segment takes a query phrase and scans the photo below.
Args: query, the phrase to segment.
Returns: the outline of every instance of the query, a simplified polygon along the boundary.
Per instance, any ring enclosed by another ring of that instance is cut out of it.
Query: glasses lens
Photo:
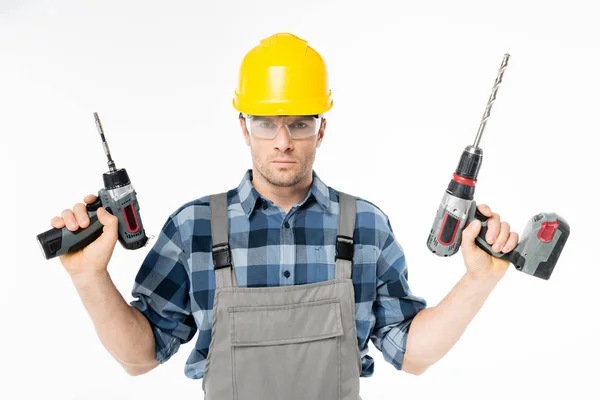
[[[291,134],[292,138],[299,139],[310,137],[316,134],[320,126],[320,118],[311,117],[304,117],[298,118],[292,121],[287,124]]]
[[[273,119],[266,117],[254,116],[250,116],[246,118],[248,131],[253,136],[263,138],[273,138],[277,135],[278,126],[275,119]]]
[[[250,134],[255,137],[271,139],[275,137],[282,126],[286,126],[292,138],[297,139],[307,138],[315,135],[319,130],[321,121],[321,117],[316,118],[312,116],[288,117],[289,118],[254,116],[246,116],[246,125]]]

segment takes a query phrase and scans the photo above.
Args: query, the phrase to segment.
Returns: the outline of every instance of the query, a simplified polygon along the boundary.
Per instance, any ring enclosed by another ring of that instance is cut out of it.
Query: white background
[[[34,236],[50,227],[50,219],[101,188],[106,162],[92,114],[98,111],[117,166],[126,168],[137,191],[146,231],[155,236],[173,209],[197,197],[235,187],[251,163],[231,101],[241,58],[263,38],[284,30],[306,39],[326,60],[335,101],[322,147],[318,151],[314,169],[329,186],[370,199],[387,213],[407,255],[411,287],[432,306],[441,300],[464,273],[463,257],[439,258],[427,251],[425,243],[436,208],[464,147],[473,141],[504,53],[512,54],[481,143],[485,155],[475,195],[478,203],[487,203],[520,234],[528,219],[540,211],[556,211],[570,223],[572,233],[551,279],[546,282],[510,269],[456,346],[444,358],[419,378],[395,370],[370,343],[370,355],[376,359],[375,376],[360,381],[363,399],[522,399],[570,396],[579,399],[600,398],[597,380],[600,356],[597,289],[600,278],[598,255],[598,128],[600,52],[598,6],[592,1],[509,1],[397,2],[369,1],[213,1],[104,1],[100,2],[3,0],[0,4],[0,115],[3,219],[0,334],[2,350],[0,398],[123,399],[202,398],[201,381],[187,380],[182,369],[193,344],[184,345],[173,359],[145,376],[129,377],[99,343],[92,324],[59,260],[44,260]],[[135,275],[149,248],[131,252],[117,245],[108,271],[128,302]]]

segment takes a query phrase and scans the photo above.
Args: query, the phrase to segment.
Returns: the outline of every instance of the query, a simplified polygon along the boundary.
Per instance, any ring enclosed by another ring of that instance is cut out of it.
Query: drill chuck
[[[448,185],[446,192],[451,195],[466,200],[473,200],[478,173],[482,163],[483,151],[479,148],[475,148],[471,146],[467,146],[463,152],[454,174]]]
[[[481,166],[483,154],[483,150],[469,145],[464,150],[461,157],[455,173],[460,176],[466,179],[474,180],[476,181]]]
[[[107,189],[113,189],[125,186],[131,183],[128,175],[125,169],[122,168],[117,170],[104,173],[103,176],[104,187]]]

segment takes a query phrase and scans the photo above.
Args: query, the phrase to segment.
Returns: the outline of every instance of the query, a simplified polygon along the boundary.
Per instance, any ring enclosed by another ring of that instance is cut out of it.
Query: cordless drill
[[[426,245],[434,254],[445,257],[454,255],[460,247],[463,228],[476,218],[481,221],[482,226],[476,241],[478,246],[492,256],[509,261],[520,271],[545,280],[549,279],[570,233],[570,227],[564,219],[555,213],[539,213],[529,220],[515,249],[508,253],[495,252],[485,239],[487,231],[487,217],[480,213],[473,198],[478,173],[481,165],[483,152],[479,145],[480,139],[489,116],[510,55],[505,53],[504,58],[485,111],[474,144],[466,147],[438,208]]]
[[[64,254],[82,249],[94,241],[102,234],[103,226],[98,219],[96,212],[101,207],[118,218],[118,240],[125,249],[133,250],[143,247],[148,241],[139,211],[140,209],[136,194],[125,168],[117,169],[110,153],[104,134],[102,126],[97,113],[94,113],[95,122],[102,141],[103,147],[108,160],[109,171],[103,174],[104,188],[98,191],[98,198],[94,203],[85,205],[90,221],[89,226],[73,232],[65,228],[53,228],[36,236],[46,259],[50,259]]]

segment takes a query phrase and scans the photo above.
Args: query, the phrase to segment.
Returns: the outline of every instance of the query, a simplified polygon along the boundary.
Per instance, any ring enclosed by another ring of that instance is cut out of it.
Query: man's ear
[[[244,117],[240,116],[239,118],[241,130],[247,145],[248,146],[250,146],[250,138],[246,128]]]
[[[325,133],[326,123],[327,122],[325,118],[322,119],[321,127],[318,134],[317,142],[316,146],[317,148],[320,147],[321,143],[324,138]]]

